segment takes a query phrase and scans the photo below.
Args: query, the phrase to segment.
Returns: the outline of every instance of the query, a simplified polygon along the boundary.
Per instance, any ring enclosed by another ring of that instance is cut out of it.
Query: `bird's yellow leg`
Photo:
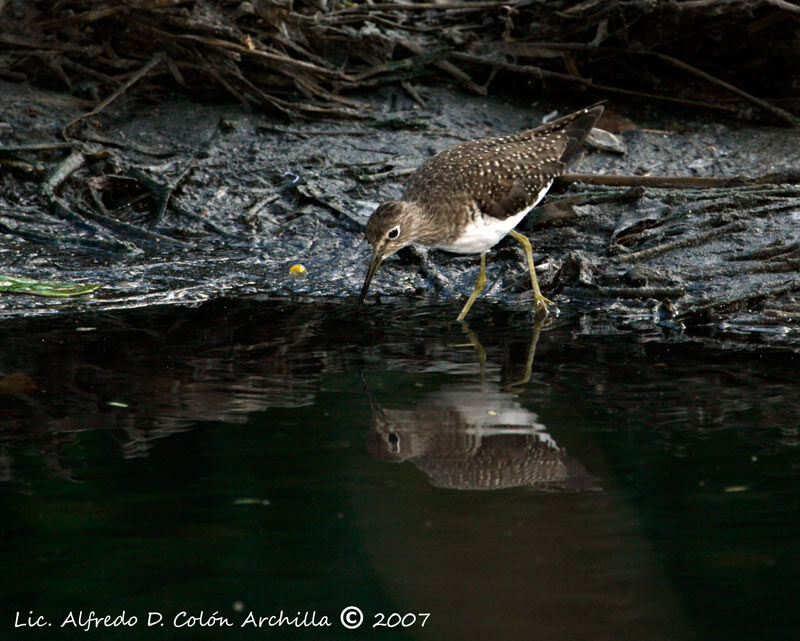
[[[518,241],[523,247],[527,260],[530,273],[534,297],[537,308],[541,307],[545,313],[549,313],[548,305],[556,306],[553,302],[543,296],[540,291],[535,271],[531,244],[527,237],[513,230],[509,234]]]
[[[484,252],[480,256],[480,272],[478,278],[475,283],[473,291],[461,311],[456,321],[463,321],[474,302],[484,287],[486,282],[485,266],[486,264],[486,256]]]
[[[460,323],[464,332],[468,339],[470,344],[475,350],[477,354],[479,362],[480,376],[481,383],[485,385],[486,379],[486,351],[475,333],[470,328],[465,320],[461,320]]]
[[[537,317],[534,322],[533,332],[531,337],[526,365],[524,374],[522,378],[510,384],[508,387],[512,390],[516,387],[521,387],[528,384],[531,378],[536,348],[542,326],[545,320],[544,316],[540,317]]]

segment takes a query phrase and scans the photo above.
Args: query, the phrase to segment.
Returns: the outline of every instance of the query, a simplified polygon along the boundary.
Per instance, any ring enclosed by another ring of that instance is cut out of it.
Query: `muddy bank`
[[[7,317],[203,301],[224,296],[333,297],[354,305],[369,254],[362,232],[367,217],[380,201],[399,196],[405,175],[433,153],[466,139],[536,126],[551,111],[565,112],[593,101],[593,96],[575,104],[511,103],[495,98],[475,97],[447,87],[419,88],[424,107],[400,91],[388,89],[359,97],[373,105],[372,118],[363,122],[289,123],[230,104],[200,104],[180,98],[157,103],[124,99],[93,120],[84,142],[59,147],[61,127],[91,108],[78,99],[12,84],[0,84],[3,109],[0,125],[4,164],[0,202],[0,247],[4,274],[52,280],[101,283],[102,287],[90,297],[58,300],[22,295],[0,297],[0,314]],[[707,333],[796,348],[800,326],[800,227],[800,188],[794,183],[695,190],[590,186],[573,184],[547,197],[551,205],[528,217],[520,229],[531,236],[544,293],[559,303],[599,310],[629,327],[651,326]],[[727,177],[797,171],[800,136],[796,130],[750,126],[612,101],[608,109],[620,116],[625,155],[590,148],[570,170],[590,174],[667,175]],[[406,250],[385,263],[375,280],[372,301],[396,297],[453,301],[454,310],[472,287],[478,258]],[[488,284],[480,305],[500,305],[523,311],[530,307],[529,285],[521,251],[506,239],[488,255]],[[50,196],[41,188],[67,160],[74,163]],[[291,277],[289,267],[299,263],[307,269],[306,277]]]

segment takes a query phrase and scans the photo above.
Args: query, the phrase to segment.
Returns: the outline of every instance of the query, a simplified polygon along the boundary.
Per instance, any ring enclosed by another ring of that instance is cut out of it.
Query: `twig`
[[[505,6],[513,6],[518,3],[511,2],[496,1],[492,2],[478,2],[424,3],[377,3],[367,5],[370,11],[386,10],[409,11],[409,12],[434,10],[441,11],[447,11],[459,9],[475,10],[489,8],[493,8]],[[360,5],[331,12],[331,15],[341,14],[364,11],[365,7]]]
[[[447,60],[441,60],[434,63],[438,68],[452,76],[463,85],[478,95],[487,95],[487,89],[476,84],[468,74]],[[418,43],[406,38],[399,38],[398,42],[418,56],[423,55],[424,51],[423,47]]]
[[[608,287],[599,286],[596,291],[601,295],[610,297],[621,298],[649,299],[652,298],[658,299],[663,298],[679,298],[686,294],[685,288],[679,287]]]
[[[188,166],[172,181],[166,185],[155,215],[155,221],[156,225],[162,224],[169,202],[174,192],[192,171],[195,166]]]
[[[360,232],[364,230],[365,222],[353,214],[350,209],[339,202],[337,196],[328,197],[311,182],[307,182],[298,186],[297,191],[305,197],[336,212],[339,216],[340,220],[346,221],[348,227],[355,231]]]
[[[321,87],[307,76],[303,77],[298,75],[294,79],[295,86],[299,89],[307,91],[312,95],[325,99],[333,103],[341,104],[354,109],[362,110],[368,108],[368,104],[343,97],[330,92]]]
[[[73,151],[69,156],[56,166],[52,170],[40,186],[39,193],[49,199],[55,198],[55,190],[74,172],[84,165],[86,161],[86,157],[81,151]]]
[[[170,41],[177,40],[196,42],[215,48],[226,50],[245,56],[281,63],[324,76],[348,81],[352,80],[349,75],[339,70],[325,68],[315,64],[292,58],[284,54],[264,50],[250,49],[244,46],[218,38],[205,37],[192,34],[170,34],[150,25],[143,25],[149,30]]]
[[[452,295],[458,295],[453,283],[447,278],[439,267],[430,258],[428,250],[422,246],[411,245],[400,251],[399,255],[404,261],[410,256],[417,262],[421,275],[431,282],[436,291],[442,292],[446,292]]]
[[[653,55],[666,62],[682,70],[686,71],[741,97],[764,110],[769,112],[781,119],[787,121],[795,127],[800,127],[800,118],[764,100],[758,98],[716,77],[671,56],[665,54],[653,52],[647,52],[648,54]]]
[[[606,192],[586,191],[560,198],[555,198],[537,207],[528,215],[524,224],[529,227],[537,226],[584,215],[577,212],[572,208],[576,206],[591,205],[607,203],[618,203],[627,204],[635,202],[643,197],[645,193],[643,188],[634,187],[624,191],[610,190]]]
[[[133,85],[137,82],[149,71],[163,60],[164,55],[162,52],[158,52],[149,60],[147,64],[136,73],[123,85],[116,90],[96,107],[89,112],[78,117],[67,124],[62,130],[62,135],[65,139],[69,139],[68,131],[73,125],[86,118],[96,115],[102,111],[110,104],[129,89]]]
[[[173,185],[165,184],[153,178],[139,168],[131,166],[127,169],[126,173],[137,180],[151,195],[159,205],[156,214],[157,219],[162,217],[171,198],[173,191],[177,185],[188,173],[188,169],[182,173]],[[173,200],[172,206],[183,217],[198,223],[207,231],[211,232],[223,238],[235,238],[235,236],[229,233],[211,221],[196,213],[188,210]]]
[[[403,168],[372,174],[364,174],[357,176],[357,179],[362,182],[377,182],[390,179],[408,176],[416,171],[416,168]]]
[[[306,103],[286,101],[270,95],[262,90],[243,75],[238,75],[237,78],[256,94],[268,105],[272,106],[284,115],[290,118],[305,117],[305,114],[296,113],[306,111],[317,116],[330,116],[350,118],[367,118],[366,115],[347,109],[342,109],[331,107],[323,107]]]
[[[97,213],[83,210],[81,214],[85,217],[95,221],[115,233],[124,235],[125,237],[139,239],[137,240],[157,245],[161,244],[182,245],[188,244],[183,241],[118,220],[110,216],[102,202],[102,198],[96,189],[90,187],[90,193],[95,204],[101,213]]]
[[[800,271],[800,260],[792,259],[782,259],[778,261],[762,262],[757,264],[737,267],[714,268],[706,271],[694,272],[692,276],[693,280],[709,280],[724,277],[729,278],[736,277],[747,274],[760,274],[777,273],[796,272]]]
[[[503,70],[528,75],[533,75],[540,79],[551,78],[562,80],[588,86],[591,85],[591,81],[577,76],[552,71],[533,65],[521,65],[461,52],[452,52],[449,56],[453,59],[468,63],[494,67]]]
[[[739,96],[762,109],[771,113],[795,126],[800,126],[800,118],[792,114],[750,94],[697,68],[669,55],[651,51],[632,49],[600,48],[584,43],[533,42],[520,45],[510,45],[506,48],[511,52],[518,51],[524,54],[525,48],[536,47],[544,49],[591,52],[603,52],[611,54],[628,55],[652,55],[682,70],[686,71]],[[638,95],[657,99],[696,105],[714,109],[733,110],[728,107],[699,101],[655,94],[644,93],[605,85],[584,80],[585,85],[601,90]],[[572,77],[575,82],[576,76],[567,76],[565,80]],[[677,6],[685,6],[685,2]]]
[[[586,86],[595,90],[617,93],[679,104],[732,113],[736,113],[736,109],[730,106],[707,102],[698,100],[667,95],[657,94],[602,84],[593,82],[589,82]]]
[[[74,150],[68,157],[53,169],[41,184],[39,190],[40,197],[50,209],[58,216],[100,237],[95,245],[100,248],[115,251],[138,251],[138,249],[130,243],[107,239],[105,234],[100,227],[87,221],[86,218],[74,212],[55,195],[55,190],[74,172],[83,166],[88,158],[82,153]]]
[[[673,3],[671,7],[678,10],[697,9],[706,8],[716,6],[727,9],[737,8],[736,5],[741,5],[745,9],[755,9],[759,3],[769,4],[777,8],[800,14],[800,7],[785,0],[760,0],[760,2],[756,2],[745,0],[741,0],[737,3],[730,0],[685,0],[678,3]]]
[[[108,7],[103,7],[99,9],[90,10],[83,13],[65,16],[60,16],[56,19],[43,21],[42,26],[46,28],[50,27],[59,26],[65,22],[85,23],[98,21],[120,12],[128,11],[129,7],[125,4]]]
[[[50,143],[33,143],[21,145],[8,145],[0,146],[0,154],[5,153],[13,153],[27,151],[38,151],[60,149],[71,149],[73,145],[67,142],[54,142]]]
[[[249,111],[252,107],[248,99],[224,78],[223,74],[219,72],[211,65],[206,62],[205,59],[196,52],[207,72],[215,79],[237,100]],[[242,75],[237,68],[238,76]]]
[[[120,82],[114,78],[78,63],[75,62],[65,57],[60,60],[60,64],[66,67],[112,86],[119,86]]]
[[[800,289],[800,280],[794,279],[768,289],[764,289],[725,299],[718,300],[695,306],[677,315],[675,320],[687,322],[694,321],[700,322],[709,320],[714,312],[730,311],[770,298],[777,297],[786,293]]]
[[[515,73],[533,76],[541,80],[548,78],[571,83],[579,84],[586,87],[603,91],[625,94],[711,109],[733,112],[733,108],[708,102],[663,95],[627,89],[596,83],[589,79],[578,76],[552,71],[539,66],[515,64],[500,60],[496,60],[461,52],[452,52],[451,58],[474,64],[487,65],[493,68]]]
[[[65,237],[61,235],[52,235],[43,233],[33,230],[27,229],[15,224],[9,225],[0,220],[0,233],[17,236],[33,242],[45,244],[73,246],[82,248],[107,252],[111,252],[130,251],[130,246],[114,241],[110,241],[104,238],[91,238],[79,236],[73,237]]]
[[[800,169],[786,172],[773,173],[755,177],[746,177],[740,176],[729,178],[721,178],[682,176],[650,176],[616,175],[564,174],[556,179],[557,184],[581,183],[585,184],[624,187],[642,187],[684,189],[697,189],[772,184],[793,184],[800,183]]]
[[[424,100],[413,85],[407,80],[403,80],[400,84],[404,91],[416,102],[424,109],[427,109],[427,106]]]
[[[373,76],[386,73],[395,73],[404,70],[420,69],[428,64],[440,62],[447,57],[448,53],[446,49],[440,48],[432,52],[425,52],[417,53],[412,57],[403,59],[396,61],[386,61],[369,68],[353,77],[354,84],[357,84]],[[406,41],[402,43],[409,48],[410,41]]]
[[[247,208],[246,213],[247,217],[252,217],[256,216],[268,205],[274,202],[280,198],[280,194],[273,193],[266,197],[258,200],[253,204]]]
[[[676,240],[627,254],[621,254],[610,258],[609,262],[616,263],[645,261],[664,253],[679,248],[699,245],[710,239],[715,237],[743,231],[748,227],[741,221],[734,221],[708,231],[685,236]]]
[[[0,156],[0,167],[23,175],[27,177],[38,177],[46,172],[46,168],[43,164],[35,162],[29,162],[25,160],[17,158],[8,158]]]
[[[167,157],[175,155],[179,151],[174,148],[167,149],[167,148],[160,149],[154,146],[141,144],[133,142],[115,140],[95,133],[87,133],[82,135],[82,139],[86,141],[99,143],[103,145],[133,151],[145,155],[157,157]],[[65,143],[68,147],[70,143]]]
[[[788,245],[780,245],[764,247],[740,253],[728,260],[739,261],[760,260],[769,259],[791,253],[800,251],[800,243],[795,243]]]

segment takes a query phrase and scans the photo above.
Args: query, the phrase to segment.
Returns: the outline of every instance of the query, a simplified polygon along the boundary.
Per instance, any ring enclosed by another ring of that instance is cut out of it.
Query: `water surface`
[[[383,305],[359,311],[345,305],[234,301],[210,305],[8,322],[0,342],[0,539],[0,637],[42,639],[594,639],[759,639],[792,637],[798,628],[796,578],[800,569],[800,471],[797,358],[788,353],[714,350],[674,337],[623,331],[601,317],[560,320],[537,331],[527,317],[485,307],[471,316],[469,328],[447,322],[458,306]],[[93,611],[134,624],[81,632],[80,619]],[[240,627],[252,611],[255,620],[282,612],[291,622],[279,627]],[[360,608],[366,618],[357,630],[344,629],[339,615],[348,605]],[[162,625],[147,626],[148,612],[162,614]],[[47,628],[14,627],[37,620]]]

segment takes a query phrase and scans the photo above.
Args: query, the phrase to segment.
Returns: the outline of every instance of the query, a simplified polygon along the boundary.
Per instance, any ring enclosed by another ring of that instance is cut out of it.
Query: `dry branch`
[[[687,176],[649,176],[627,175],[573,174],[564,174],[556,179],[557,183],[565,184],[576,183],[620,187],[641,187],[683,189],[701,189],[773,184],[800,184],[800,169],[794,171],[774,173],[753,177],[738,176],[730,178],[722,178]]]
[[[46,206],[57,216],[74,224],[80,229],[91,233],[94,238],[90,239],[83,239],[83,245],[114,252],[137,250],[132,244],[126,241],[119,241],[112,238],[102,226],[88,220],[74,211],[55,193],[59,186],[86,163],[87,159],[86,155],[79,151],[74,151],[52,169],[40,185],[39,192],[40,197]]]
[[[746,230],[746,224],[741,221],[733,221],[708,231],[687,235],[673,241],[669,241],[656,246],[625,254],[621,254],[610,258],[608,262],[615,263],[639,262],[648,260],[654,257],[676,249],[700,245],[713,238]]]
[[[784,120],[796,127],[800,124],[800,118],[792,114],[750,94],[701,70],[671,56],[659,53],[653,53],[659,58],[680,69],[684,70],[726,90],[740,96],[749,102],[760,108],[772,113],[779,118]]]
[[[800,280],[793,279],[763,290],[730,297],[725,299],[717,300],[694,306],[676,316],[676,320],[691,324],[710,321],[713,315],[748,307],[765,300],[773,300],[787,293],[800,290]]]
[[[62,130],[62,134],[65,139],[69,138],[68,132],[71,127],[83,119],[91,117],[99,113],[148,73],[151,69],[161,62],[163,58],[163,54],[159,52],[154,55],[147,63],[146,65],[135,74],[123,85],[116,90],[96,107],[89,112],[78,117],[68,123]]]
[[[101,4],[87,0],[33,1],[21,4],[23,19],[0,13],[0,45],[7,47],[0,76],[10,79],[28,79],[75,88],[87,83],[113,87],[115,93],[90,113],[96,114],[142,79],[166,54],[166,73],[150,74],[149,83],[170,91],[177,87],[204,93],[210,88],[226,92],[244,104],[260,104],[290,117],[359,117],[366,107],[341,95],[346,92],[436,73],[477,93],[486,93],[488,85],[521,76],[542,87],[551,85],[620,93],[745,114],[753,111],[799,127],[800,121],[790,102],[779,107],[759,96],[795,98],[797,5],[781,0],[700,1],[666,2],[591,0],[568,6],[558,1],[399,2],[285,1],[250,3],[233,0],[107,0]],[[717,99],[720,90],[734,99]],[[663,62],[651,69],[646,60]]]

